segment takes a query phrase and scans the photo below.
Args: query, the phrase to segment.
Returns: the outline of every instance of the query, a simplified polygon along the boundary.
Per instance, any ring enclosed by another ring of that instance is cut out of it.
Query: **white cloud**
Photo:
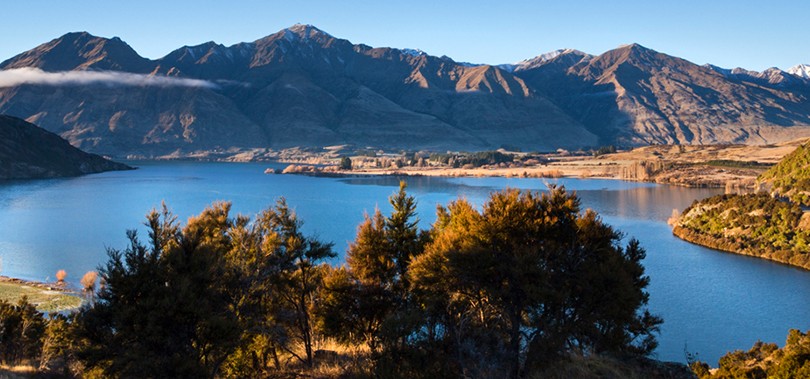
[[[18,69],[0,70],[0,88],[17,86],[24,84],[51,85],[55,86],[62,85],[76,85],[99,84],[133,86],[155,86],[168,87],[172,86],[189,87],[199,87],[218,88],[217,84],[203,80],[171,77],[160,75],[149,75],[110,71],[78,71],[46,72],[37,68],[16,68]]]

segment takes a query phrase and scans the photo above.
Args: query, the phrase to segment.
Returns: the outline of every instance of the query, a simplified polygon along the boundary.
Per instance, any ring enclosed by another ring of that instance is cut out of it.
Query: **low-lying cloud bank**
[[[219,88],[217,84],[203,80],[171,77],[160,75],[137,74],[113,71],[78,71],[46,72],[37,68],[16,68],[18,69],[0,70],[0,88],[7,87],[12,87],[24,84],[49,85],[77,85],[100,84],[115,86],[150,86],[173,87],[196,87]]]

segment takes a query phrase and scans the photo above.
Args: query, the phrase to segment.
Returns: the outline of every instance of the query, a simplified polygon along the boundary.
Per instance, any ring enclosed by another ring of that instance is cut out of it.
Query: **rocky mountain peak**
[[[43,44],[33,49],[18,55],[0,64],[0,69],[8,69],[26,67],[35,67],[47,71],[85,70],[89,69],[102,70],[115,70],[135,72],[145,72],[150,70],[150,61],[140,56],[134,49],[117,37],[110,38],[98,37],[86,32],[72,32]]]
[[[810,79],[810,64],[799,64],[788,69],[787,72],[793,75],[803,79]]]

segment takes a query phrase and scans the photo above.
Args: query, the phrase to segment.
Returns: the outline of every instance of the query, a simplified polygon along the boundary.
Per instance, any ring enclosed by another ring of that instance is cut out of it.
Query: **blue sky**
[[[593,54],[598,54],[623,44],[635,42],[664,53],[681,57],[699,64],[710,63],[729,68],[737,67],[758,70],[773,66],[785,69],[800,63],[810,63],[810,35],[807,31],[810,17],[810,1],[736,1],[716,0],[644,1],[578,0],[556,1],[456,1],[434,0],[387,1],[383,0],[281,1],[257,0],[235,1],[169,1],[25,0],[0,3],[4,20],[0,25],[0,61],[71,31],[85,31],[104,37],[120,37],[146,58],[158,58],[183,45],[193,45],[212,40],[227,45],[257,39],[297,23],[313,24],[337,37],[368,45],[421,49],[432,55],[447,55],[458,61],[495,64],[514,62],[559,48],[574,48]]]

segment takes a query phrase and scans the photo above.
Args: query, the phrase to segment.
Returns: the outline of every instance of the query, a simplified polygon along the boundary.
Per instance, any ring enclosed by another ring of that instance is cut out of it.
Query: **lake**
[[[214,200],[231,200],[234,213],[254,215],[283,195],[304,221],[305,232],[335,244],[335,250],[343,254],[365,212],[372,213],[377,206],[386,214],[391,211],[387,199],[397,188],[399,179],[391,177],[326,178],[291,175],[264,175],[264,168],[284,166],[262,163],[134,162],[139,170],[107,173],[65,179],[1,182],[0,190],[0,275],[51,282],[57,269],[67,270],[69,282],[77,283],[81,275],[106,261],[106,247],[122,249],[126,246],[125,230],[139,229],[144,240],[143,216],[164,201],[181,220],[198,213]],[[659,359],[683,362],[685,348],[713,366],[728,350],[749,348],[758,339],[783,345],[789,328],[810,329],[810,273],[768,261],[710,250],[674,238],[666,221],[674,209],[681,210],[697,199],[720,193],[713,189],[696,189],[595,179],[449,178],[408,177],[409,192],[417,198],[422,228],[427,228],[435,219],[435,207],[462,196],[480,205],[491,191],[507,187],[542,190],[551,182],[578,192],[584,207],[596,210],[604,220],[630,237],[638,238],[648,253],[644,263],[650,278],[650,310],[664,318],[656,354]]]

